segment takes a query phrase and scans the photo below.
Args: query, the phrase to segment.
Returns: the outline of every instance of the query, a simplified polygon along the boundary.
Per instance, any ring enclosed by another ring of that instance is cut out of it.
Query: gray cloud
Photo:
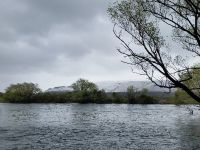
[[[53,86],[70,84],[80,77],[83,77],[93,81],[108,80],[124,80],[133,78],[128,66],[119,61],[123,58],[116,52],[116,46],[120,44],[113,35],[112,30],[113,25],[110,22],[106,12],[109,3],[113,1],[101,0],[96,1],[92,0],[72,0],[74,1],[64,0],[8,0],[0,2],[0,68],[1,72],[0,77],[0,90],[2,90],[11,83],[23,82],[23,81],[39,83],[43,89]],[[135,77],[135,79],[140,79],[140,77]]]

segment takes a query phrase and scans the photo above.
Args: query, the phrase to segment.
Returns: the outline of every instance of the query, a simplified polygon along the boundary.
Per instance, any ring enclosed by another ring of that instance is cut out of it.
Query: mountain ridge
[[[143,90],[141,89],[146,89],[151,92],[168,92],[169,90],[165,88],[161,88],[153,84],[152,82],[148,81],[100,81],[102,82],[97,82],[95,83],[100,90],[105,90],[105,92],[126,92],[128,87],[131,86],[132,86],[138,90],[139,91]],[[50,88],[44,92],[69,92],[73,91],[73,88],[70,86],[56,86],[58,87]]]

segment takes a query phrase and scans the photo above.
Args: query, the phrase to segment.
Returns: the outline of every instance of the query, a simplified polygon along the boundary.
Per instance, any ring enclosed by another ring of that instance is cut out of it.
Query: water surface
[[[160,150],[169,149],[181,149],[185,150],[192,149],[200,149],[200,110],[195,106],[189,106],[194,109],[194,113],[192,116],[185,106],[165,105],[124,105],[108,104],[104,105],[92,104],[0,104],[0,150],[14,150],[33,149],[37,150],[44,149],[64,149],[79,149],[83,150],[94,149],[146,149],[156,149]]]

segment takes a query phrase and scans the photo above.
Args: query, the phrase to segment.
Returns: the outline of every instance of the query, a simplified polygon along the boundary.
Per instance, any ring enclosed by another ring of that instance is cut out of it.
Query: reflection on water
[[[185,107],[172,105],[118,105],[112,104],[108,105],[88,104],[83,105],[79,104],[0,104],[0,150],[21,149],[85,149],[163,149],[200,149],[200,113],[194,105],[194,115],[190,115]]]

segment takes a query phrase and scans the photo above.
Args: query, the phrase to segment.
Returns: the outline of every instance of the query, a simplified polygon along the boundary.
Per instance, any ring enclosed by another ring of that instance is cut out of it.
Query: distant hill
[[[100,82],[94,83],[99,87],[97,88],[105,90],[105,92],[126,92],[128,87],[130,86],[134,86],[138,91],[140,91],[145,88],[149,91],[152,92],[168,92],[168,89],[160,88],[156,86],[152,83],[148,81],[102,81],[104,82]],[[47,92],[69,92],[73,91],[72,87],[70,86],[60,86],[58,87],[51,88],[47,90],[45,91]]]
[[[58,87],[50,88],[44,92],[69,92],[73,91],[73,88],[70,86],[60,86]]]
[[[105,82],[97,82],[96,85],[100,88],[98,89],[103,89],[107,92],[126,92],[128,87],[131,86],[135,87],[138,91],[140,91],[145,88],[146,89],[149,91],[156,92],[168,92],[168,89],[161,88],[156,86],[152,83],[148,81],[121,81],[123,82],[117,81],[119,82],[112,81],[109,81]]]

